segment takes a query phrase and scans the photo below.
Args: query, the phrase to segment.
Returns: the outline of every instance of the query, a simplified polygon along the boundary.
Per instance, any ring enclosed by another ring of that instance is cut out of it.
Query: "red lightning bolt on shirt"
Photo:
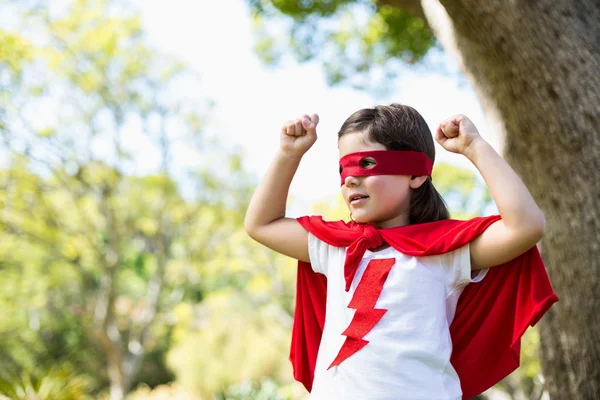
[[[337,356],[328,368],[339,365],[342,362],[365,346],[369,342],[363,338],[380,320],[387,311],[387,309],[374,309],[375,305],[390,271],[395,262],[394,258],[387,259],[374,259],[369,262],[349,304],[348,308],[357,309],[351,322],[342,335],[347,337]]]

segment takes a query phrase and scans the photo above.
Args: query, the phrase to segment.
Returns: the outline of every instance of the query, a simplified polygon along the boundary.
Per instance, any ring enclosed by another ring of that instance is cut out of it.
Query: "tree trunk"
[[[560,300],[540,322],[542,363],[547,389],[552,399],[596,399],[600,391],[600,200],[600,49],[600,3],[596,0],[573,1],[569,0],[511,1],[489,0],[441,0],[423,0],[422,4],[429,23],[447,52],[455,54],[473,85],[489,117],[499,123],[497,127],[504,136],[504,151],[508,160],[525,182],[546,214],[547,230],[542,243],[543,256],[552,282]],[[402,1],[396,1],[400,8]]]

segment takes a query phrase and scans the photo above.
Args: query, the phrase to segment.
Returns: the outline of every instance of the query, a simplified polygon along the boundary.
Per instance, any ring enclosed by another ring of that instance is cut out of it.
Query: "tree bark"
[[[523,179],[546,214],[547,230],[542,243],[543,256],[553,285],[560,299],[540,322],[541,358],[547,389],[552,399],[596,399],[600,390],[600,317],[600,175],[600,8],[598,0],[571,1],[567,0],[513,1],[441,0],[423,0],[422,5],[430,25],[446,50],[455,55],[474,87],[494,127],[504,138],[504,152],[507,159]],[[388,1],[402,7],[402,1]]]

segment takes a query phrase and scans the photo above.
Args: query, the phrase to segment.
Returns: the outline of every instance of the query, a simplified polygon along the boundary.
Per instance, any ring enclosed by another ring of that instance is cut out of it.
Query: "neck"
[[[406,226],[410,224],[410,219],[409,214],[407,210],[394,218],[380,222],[372,222],[371,224],[380,229],[394,228],[399,227]]]

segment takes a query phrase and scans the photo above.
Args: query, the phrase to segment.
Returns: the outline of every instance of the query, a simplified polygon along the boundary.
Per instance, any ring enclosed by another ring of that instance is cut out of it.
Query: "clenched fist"
[[[451,152],[466,155],[476,142],[483,140],[480,135],[477,129],[470,119],[460,113],[450,118],[441,122],[437,129],[435,137],[436,141],[445,149]]]
[[[286,122],[281,129],[280,142],[281,151],[293,156],[303,156],[317,140],[316,128],[319,121],[319,117],[316,113],[310,116],[306,114],[297,119]]]

